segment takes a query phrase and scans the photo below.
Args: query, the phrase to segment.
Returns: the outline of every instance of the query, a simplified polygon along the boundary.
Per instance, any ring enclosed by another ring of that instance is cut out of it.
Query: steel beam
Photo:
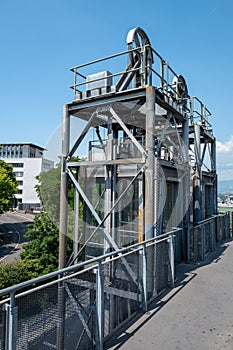
[[[154,196],[156,183],[154,185],[154,181],[155,169],[154,170],[156,158],[155,160],[155,138],[154,134],[155,126],[155,88],[149,85],[146,89],[146,148],[147,156],[146,160],[145,179],[145,205],[144,214],[145,220],[145,240],[152,238],[155,234],[154,226],[155,220],[155,198]],[[149,247],[147,254],[147,262],[148,274],[147,272],[148,280],[147,285],[148,291],[151,295],[153,291],[154,281],[154,261],[155,257],[153,247]]]
[[[61,178],[60,201],[60,223],[59,246],[59,269],[63,269],[66,265],[66,243],[67,233],[68,211],[68,176],[66,170],[66,157],[68,153],[69,149],[70,139],[70,120],[68,110],[68,105],[64,105],[63,110],[62,138],[62,149],[61,172]]]
[[[68,153],[69,149],[70,139],[70,119],[68,111],[68,105],[64,105],[63,110],[62,135],[62,148],[61,171],[61,176],[60,199],[60,218],[59,241],[59,269],[66,268],[66,259],[67,239],[68,217],[68,176],[66,172],[66,157]],[[56,345],[57,350],[64,350],[64,340],[65,318],[64,309],[65,311],[65,296],[64,283],[59,281],[58,286],[58,311],[57,334]]]

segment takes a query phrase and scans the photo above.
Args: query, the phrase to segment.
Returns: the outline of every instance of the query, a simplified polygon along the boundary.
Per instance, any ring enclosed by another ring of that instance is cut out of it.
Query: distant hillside
[[[221,180],[223,181],[218,181],[218,193],[233,193],[233,180]]]

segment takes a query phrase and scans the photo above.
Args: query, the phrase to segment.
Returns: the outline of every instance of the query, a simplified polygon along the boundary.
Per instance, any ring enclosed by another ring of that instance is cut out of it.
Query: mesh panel
[[[96,276],[94,272],[89,272],[81,275],[76,278],[73,278],[68,281],[65,286],[66,294],[66,310],[65,333],[65,349],[69,350],[82,349],[91,349],[95,342],[96,316],[96,293],[95,289],[96,283]]]
[[[57,349],[59,343],[64,350],[73,350],[80,349],[87,350],[94,349],[98,344],[100,334],[103,334],[105,338],[111,335],[122,323],[130,318],[143,306],[142,289],[144,281],[143,270],[146,266],[145,262],[147,261],[147,277],[148,299],[152,299],[168,285],[168,278],[170,270],[169,253],[169,243],[165,240],[155,245],[146,247],[146,260],[141,251],[134,250],[124,256],[120,256],[115,260],[107,259],[99,265],[101,269],[92,266],[88,271],[71,274],[64,282],[56,280],[54,285],[43,285],[41,290],[33,290],[27,295],[21,295],[16,298],[17,315],[15,317],[17,324],[17,350],[36,350]],[[5,350],[4,338],[5,332],[5,312],[1,311],[0,316],[0,350]],[[100,323],[103,319],[103,333]],[[103,299],[102,297],[101,285],[103,289]],[[97,291],[97,280],[98,282],[98,294]],[[98,315],[98,324],[96,321]],[[100,299],[96,299],[97,295]]]
[[[58,323],[59,319],[63,320],[64,349],[68,350],[83,349],[90,349],[94,342],[95,332],[95,295],[93,279],[93,273],[83,274],[77,278],[73,278],[67,281],[60,290],[60,294],[58,295],[58,285],[51,286],[24,297],[17,299],[18,313],[18,322],[17,349],[39,350],[56,348],[56,344],[58,329]],[[64,307],[59,308],[59,305],[63,305],[64,300]],[[59,296],[61,298],[59,303]]]
[[[122,322],[131,317],[134,312],[138,310],[140,302],[139,301],[140,295],[139,270],[139,257],[138,253],[134,253],[124,258],[121,258],[108,264],[108,269],[111,277],[105,276],[105,294],[104,302],[105,300],[104,325],[104,336],[108,335]]]
[[[48,344],[55,345],[56,337],[57,311],[57,286],[54,285],[20,298],[17,300],[16,304],[18,308],[18,318],[17,349],[37,350],[42,349],[49,349]]]
[[[2,311],[0,308],[0,350],[4,350],[5,348],[5,317],[6,319],[5,311]]]
[[[158,293],[167,287],[168,281],[168,270],[169,264],[168,249],[168,245],[167,241],[164,241],[159,243],[156,247],[156,253],[157,269],[156,274],[157,288],[156,292]]]

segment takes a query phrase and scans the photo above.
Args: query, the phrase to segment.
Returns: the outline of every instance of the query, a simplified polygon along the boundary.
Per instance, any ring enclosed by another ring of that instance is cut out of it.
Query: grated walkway
[[[231,241],[218,247],[217,252],[210,254],[204,264],[196,265],[180,264],[177,268],[177,274],[178,280],[175,288],[165,295],[161,299],[150,306],[148,313],[143,315],[124,327],[123,333],[115,335],[105,347],[105,349],[150,350],[223,350],[233,350],[233,242]]]

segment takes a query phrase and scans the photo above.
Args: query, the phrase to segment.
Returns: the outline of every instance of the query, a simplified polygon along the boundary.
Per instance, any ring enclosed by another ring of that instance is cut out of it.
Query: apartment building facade
[[[15,195],[14,204],[14,208],[16,208],[24,210],[30,207],[37,207],[41,205],[40,200],[35,189],[37,183],[36,176],[43,172],[47,171],[54,167],[54,162],[50,160],[44,158],[43,153],[45,149],[32,143],[9,143],[5,144],[1,144],[0,153],[0,159],[2,159],[13,166],[13,170],[16,175],[16,179],[18,183],[18,191]]]

